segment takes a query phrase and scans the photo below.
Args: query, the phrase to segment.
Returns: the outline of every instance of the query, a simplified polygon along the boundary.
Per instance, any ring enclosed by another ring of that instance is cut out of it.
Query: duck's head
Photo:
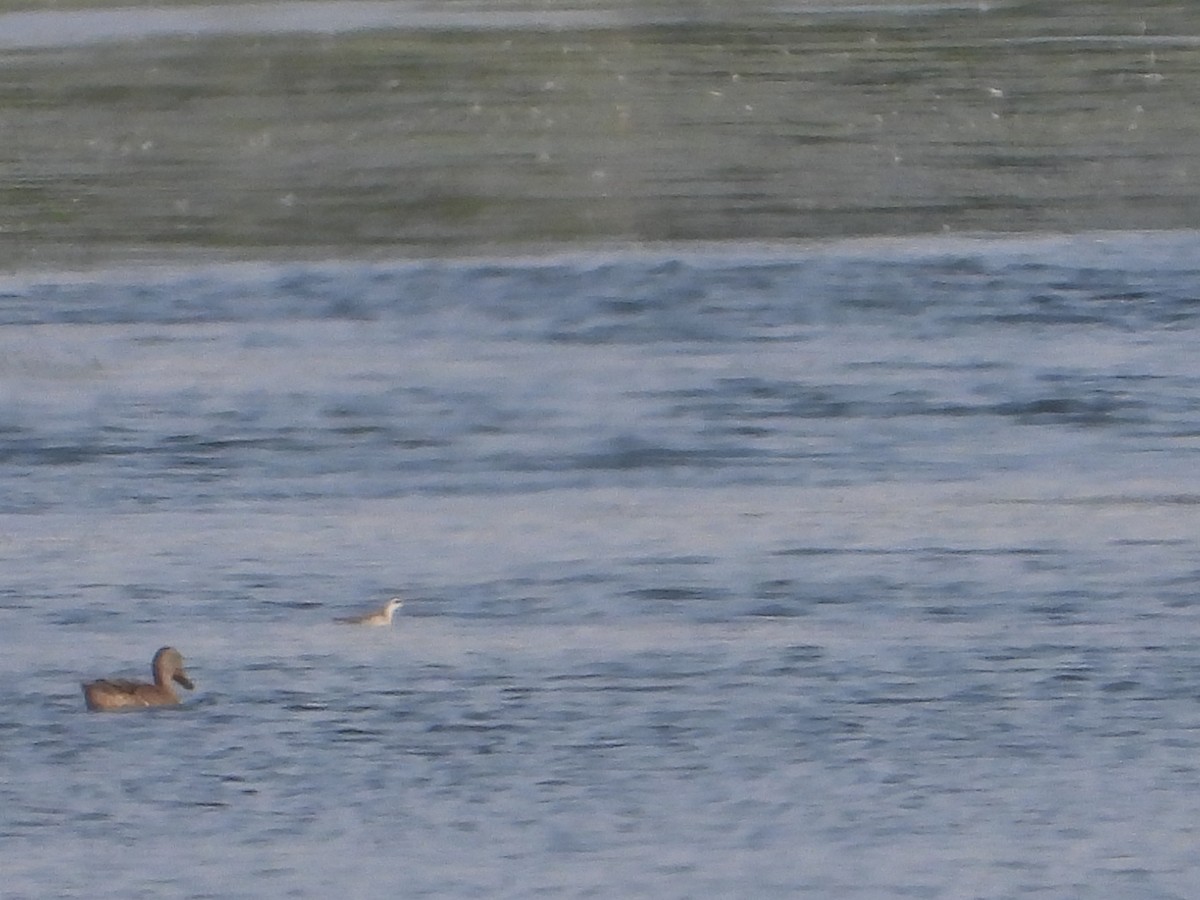
[[[189,690],[193,690],[195,686],[185,672],[183,659],[179,651],[172,647],[162,647],[155,655],[152,665],[156,681],[161,684],[171,679]]]

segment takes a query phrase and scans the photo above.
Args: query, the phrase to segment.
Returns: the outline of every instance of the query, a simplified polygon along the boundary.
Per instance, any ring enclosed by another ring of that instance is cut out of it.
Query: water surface
[[[86,2],[0,13],[0,699],[0,891],[7,897],[657,897],[1191,898],[1200,802],[1200,666],[1196,659],[1199,260],[1194,93],[1200,20],[1184,3],[691,4],[353,3],[168,4],[131,10]],[[77,685],[86,677],[145,673],[154,650],[170,642],[182,650],[198,687],[182,709],[121,716],[87,714]],[[393,629],[354,630],[330,621],[399,594],[407,601]]]
[[[1200,667],[1194,653],[1197,560],[1196,233],[992,240],[947,239],[689,248],[499,260],[216,266],[10,277],[0,285],[0,535],[4,783],[0,803],[6,895],[73,896],[589,896],[1187,897],[1196,879]],[[179,645],[199,688],[183,710],[107,716],[85,713],[77,682],[86,677],[143,670],[160,644]],[[399,593],[407,602],[393,629],[350,630],[329,620]]]
[[[952,231],[1062,231],[1196,227],[1198,137],[1192,97],[1200,65],[1200,12],[1181,4],[841,4],[441,4],[296,2],[9,11],[0,18],[0,106],[5,120],[0,266],[91,266],[112,259],[391,257],[540,250],[576,243],[817,238]]]

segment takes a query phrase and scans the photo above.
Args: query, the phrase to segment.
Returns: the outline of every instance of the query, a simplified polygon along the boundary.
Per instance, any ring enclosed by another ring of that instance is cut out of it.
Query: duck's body
[[[360,615],[333,619],[335,622],[343,624],[353,624],[373,626],[386,626],[391,624],[395,611],[403,605],[399,598],[392,598],[380,609]]]
[[[126,680],[104,679],[82,684],[82,689],[88,709],[95,711],[108,711],[159,706],[178,705],[180,700],[171,682],[177,682],[189,690],[195,687],[185,671],[181,654],[173,647],[163,647],[155,654],[152,664],[154,683],[150,684]]]

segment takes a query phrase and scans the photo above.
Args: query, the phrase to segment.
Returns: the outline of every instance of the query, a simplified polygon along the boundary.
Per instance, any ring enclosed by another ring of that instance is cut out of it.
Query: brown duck
[[[195,687],[185,672],[182,655],[173,647],[163,647],[157,651],[152,662],[153,684],[141,683],[127,680],[105,679],[84,683],[82,689],[88,709],[95,711],[107,711],[179,704],[180,700],[171,682],[177,682],[190,691]]]

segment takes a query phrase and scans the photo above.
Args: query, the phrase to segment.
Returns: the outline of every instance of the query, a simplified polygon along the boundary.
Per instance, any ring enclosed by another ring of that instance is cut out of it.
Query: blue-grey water
[[[4,897],[655,897],[1190,898],[1200,880],[1200,685],[1196,455],[1200,440],[1200,233],[1179,232],[660,248],[489,260],[252,264],[11,275],[0,282],[0,845]],[[82,678],[146,673],[153,650],[168,642],[182,650],[198,688],[181,709],[107,716],[83,710]],[[330,620],[398,595],[406,601],[392,629],[352,629]]]
[[[972,900],[1196,897],[1200,812],[1200,488],[1200,231],[1200,4],[906,0],[323,0],[208,3],[8,0],[0,19],[0,900],[172,898],[807,898]],[[153,652],[178,646],[198,687],[181,708],[105,716],[84,710],[81,680],[147,674]],[[353,629],[331,622],[398,596],[406,601],[392,629]]]

